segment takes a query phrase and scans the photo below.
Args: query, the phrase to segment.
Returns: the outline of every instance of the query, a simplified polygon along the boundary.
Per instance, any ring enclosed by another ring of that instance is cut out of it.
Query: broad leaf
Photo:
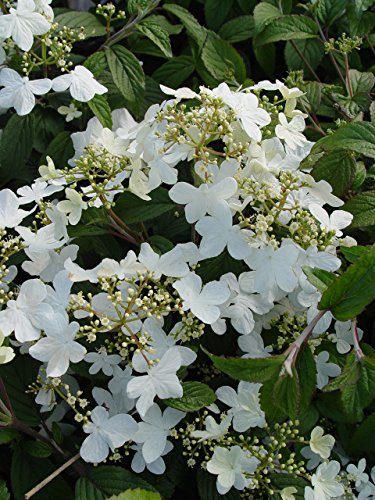
[[[228,16],[233,6],[234,0],[205,0],[204,5],[204,9],[205,17],[208,27],[213,30],[217,30],[223,23]]]
[[[345,194],[350,187],[354,179],[356,168],[356,164],[354,155],[346,150],[337,149],[323,156],[315,165],[311,173],[316,181],[324,180],[331,184],[333,193],[337,196],[341,196]]]
[[[201,57],[206,68],[213,77],[217,80],[223,80],[229,82],[233,82],[242,83],[246,77],[246,70],[244,62],[240,55],[230,44],[213,33],[210,32],[203,47]]]
[[[123,492],[118,495],[111,496],[108,500],[161,500],[161,497],[159,493],[153,492],[138,488],[134,489],[128,489],[127,491]]]
[[[253,13],[254,17],[254,21],[256,33],[260,33],[264,28],[276,19],[282,17],[282,14],[279,9],[275,6],[269,3],[263,2],[259,2],[256,6]]]
[[[86,38],[91,37],[102,36],[106,34],[106,29],[104,25],[103,26],[97,17],[89,12],[75,11],[70,10],[58,15],[55,17],[54,22],[58,23],[58,30],[65,26],[72,29],[77,29],[79,30],[82,25],[85,29]]]
[[[201,26],[195,17],[187,10],[180,5],[172,4],[164,4],[163,8],[177,17],[181,22],[184,26],[189,36],[201,47],[206,39],[207,34],[207,30]]]
[[[169,33],[162,27],[158,24],[147,19],[136,26],[137,30],[151,40],[162,52],[166,57],[171,58],[173,54],[169,37]]]
[[[323,292],[335,281],[336,277],[333,273],[321,269],[304,266],[302,269],[304,273],[307,277],[310,283],[317,288],[321,292]]]
[[[273,42],[290,40],[305,39],[317,37],[318,28],[315,22],[303,15],[290,15],[288,16],[284,16],[274,20],[256,37],[256,42],[259,46]]]
[[[125,192],[117,197],[114,211],[119,215],[124,222],[128,224],[138,223],[153,219],[175,208],[175,204],[170,199],[166,190],[162,188],[158,188],[149,194],[151,198],[151,201],[146,201],[129,192]]]
[[[158,82],[170,87],[174,88],[178,88],[184,81],[188,79],[190,75],[194,72],[195,67],[194,60],[191,56],[181,55],[174,58],[158,67],[152,76]]]
[[[220,37],[224,39],[230,43],[234,43],[243,41],[253,37],[255,33],[254,20],[253,16],[247,15],[248,16],[243,16],[232,19],[224,24],[220,29],[218,33]]]
[[[375,191],[369,191],[357,195],[352,198],[344,205],[343,209],[353,214],[353,220],[351,226],[353,228],[357,228],[370,226],[375,225]]]
[[[72,141],[70,131],[63,131],[56,136],[51,142],[48,146],[44,153],[41,161],[44,162],[47,156],[51,157],[54,162],[55,162],[56,168],[65,168],[68,160],[73,157],[74,153],[74,149]]]
[[[211,404],[216,400],[216,396],[213,390],[208,385],[198,382],[186,382],[182,383],[183,391],[183,396],[180,398],[171,398],[162,400],[164,403],[173,408],[186,412],[190,412],[197,411]]]
[[[93,99],[92,99],[87,103],[92,111],[99,120],[104,127],[111,129],[112,127],[112,121],[111,110],[107,100],[105,96],[96,94]]]

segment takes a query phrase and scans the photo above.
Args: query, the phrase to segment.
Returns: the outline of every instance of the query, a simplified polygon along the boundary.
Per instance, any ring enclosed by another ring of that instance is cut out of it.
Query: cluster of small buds
[[[0,266],[3,266],[9,259],[13,255],[21,251],[24,247],[20,237],[16,236],[7,236],[7,230],[0,228]],[[2,281],[4,272],[3,269],[0,273],[0,282]]]
[[[282,350],[286,344],[287,346],[296,339],[302,332],[306,325],[306,314],[292,315],[288,312],[286,312],[275,320],[271,321],[271,327],[279,333],[273,346],[275,350]]]
[[[326,42],[325,42],[324,46],[326,53],[334,51],[337,51],[343,54],[350,54],[354,50],[359,50],[363,42],[362,38],[358,36],[350,37],[347,36],[346,33],[342,33],[342,35],[337,39],[331,38]]]
[[[112,2],[108,2],[108,3],[103,5],[101,4],[98,5],[95,10],[96,14],[102,16],[107,22],[109,24],[113,21],[119,20],[121,19],[125,19],[126,15],[124,10],[119,10],[116,15],[116,7]]]
[[[196,318],[190,311],[185,313],[180,309],[182,316],[181,320],[182,324],[174,333],[175,338],[182,342],[188,342],[189,340],[196,339],[200,338],[204,333],[205,328],[205,324]]]
[[[199,96],[200,104],[187,110],[186,104],[174,104],[159,112],[157,120],[167,122],[164,134],[158,133],[166,142],[165,154],[173,144],[186,144],[194,150],[194,156],[195,160],[202,163],[201,168],[205,169],[209,164],[216,164],[218,157],[242,159],[249,146],[248,142],[234,143],[232,123],[236,120],[234,111],[225,107],[221,98],[217,98],[203,92]],[[210,144],[219,141],[224,145],[218,150],[214,149]]]
[[[130,162],[128,157],[115,155],[109,152],[103,147],[86,146],[84,154],[76,161],[75,167],[64,169],[60,171],[68,184],[72,183],[71,187],[74,189],[79,181],[89,182],[90,186],[83,189],[83,195],[88,197],[88,206],[94,206],[98,197],[104,203],[106,208],[110,208],[115,205],[107,200],[106,195],[110,195],[113,191],[123,191],[124,187],[120,182],[116,183],[115,178],[118,174],[124,171],[130,171],[129,166]]]
[[[86,38],[85,30],[84,26],[74,29],[64,26],[59,29],[58,23],[53,23],[50,30],[44,35],[38,37],[41,47],[37,54],[32,50],[23,54],[22,59],[22,71],[28,75],[35,69],[42,67],[46,69],[50,66],[57,66],[63,73],[73,66],[73,62],[68,60],[74,44],[76,41],[80,41]]]

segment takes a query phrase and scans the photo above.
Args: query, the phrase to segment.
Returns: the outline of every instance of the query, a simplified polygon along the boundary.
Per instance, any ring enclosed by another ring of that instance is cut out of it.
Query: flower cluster
[[[262,384],[242,381],[234,387],[221,382],[210,400],[189,410],[185,396],[190,384],[211,383],[206,359],[199,348],[208,337],[217,346],[228,336],[239,356],[246,358],[265,358],[289,348],[316,315],[322,292],[307,279],[306,267],[336,273],[341,265],[338,248],[357,244],[342,231],[351,224],[352,215],[338,208],[343,204],[326,181],[316,181],[302,163],[313,145],[304,137],[305,115],[295,107],[302,91],[269,81],[234,91],[224,83],[213,89],[202,87],[198,93],[186,88],[176,90],[161,88],[171,98],[150,108],[138,124],[126,109],[113,110],[111,130],[92,117],[84,131],[71,134],[75,152],[68,165],[56,165],[49,157],[33,183],[14,192],[4,188],[0,193],[1,260],[0,265],[0,330],[3,344],[0,362],[9,362],[15,353],[41,361],[38,379],[30,386],[42,411],[51,412],[64,422],[73,410],[76,431],[81,437],[80,455],[86,462],[123,461],[139,474],[146,469],[160,475],[167,469],[164,459],[179,440],[188,466],[201,467],[216,477],[217,490],[222,496],[233,488],[242,491],[246,498],[271,498],[275,494],[286,500],[302,495],[307,499],[351,498],[368,499],[375,494],[364,459],[345,467],[349,459],[315,420],[306,431],[296,419],[271,425],[262,406]],[[7,68],[0,72],[0,104],[25,115],[32,109],[37,95],[69,89],[73,99],[85,102],[106,91],[82,65],[66,74],[32,81]],[[320,389],[341,372],[341,365],[329,360],[332,352],[335,360],[349,351],[353,342],[351,322],[337,322],[329,312],[314,323],[313,334],[306,343],[316,361],[316,389]],[[19,1],[17,8],[0,17],[0,36],[11,39],[23,50],[29,50],[33,35],[44,35],[50,28],[48,2]],[[189,230],[177,243],[161,250],[141,222],[127,222],[126,214],[132,200],[156,210],[155,193],[163,192],[163,203],[174,212],[169,218]],[[105,256],[92,267],[86,266],[80,257],[80,227],[90,230],[97,217],[98,227],[116,237],[123,245],[120,259]],[[296,486],[279,487],[277,477],[296,477]],[[213,266],[220,259],[216,278],[208,278],[203,269]],[[91,391],[79,381],[82,372],[95,382]],[[29,278],[19,283],[13,260]],[[27,30],[19,30],[27,18]],[[116,209],[121,204],[125,217]]]

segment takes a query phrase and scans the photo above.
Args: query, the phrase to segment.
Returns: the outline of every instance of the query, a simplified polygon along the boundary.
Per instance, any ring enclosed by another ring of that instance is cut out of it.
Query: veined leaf
[[[186,382],[182,383],[183,391],[183,396],[180,398],[170,398],[162,400],[164,403],[173,408],[186,412],[198,411],[200,409],[211,404],[216,400],[216,396],[213,390],[208,385],[198,382]]]
[[[163,53],[166,57],[170,58],[173,56],[172,51],[171,45],[168,32],[158,24],[147,19],[136,26],[137,30],[151,40]]]
[[[318,28],[315,22],[303,15],[288,15],[275,19],[256,37],[256,42],[259,46],[273,42],[291,40],[314,38],[317,36]]]

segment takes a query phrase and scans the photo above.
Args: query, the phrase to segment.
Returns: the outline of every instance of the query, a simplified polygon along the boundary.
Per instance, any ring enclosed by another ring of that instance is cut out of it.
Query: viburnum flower
[[[272,347],[269,346],[265,347],[264,342],[260,334],[254,331],[247,335],[240,335],[238,339],[238,344],[241,350],[245,353],[244,358],[261,358],[268,357],[272,351]]]
[[[255,233],[249,230],[241,229],[239,225],[232,225],[232,215],[228,206],[221,204],[215,207],[212,211],[212,216],[205,216],[199,220],[195,227],[197,231],[202,237],[199,249],[202,257],[214,257],[218,255],[227,247],[230,255],[237,260],[241,260],[245,258],[249,255],[250,251],[247,239]]]
[[[18,189],[16,193],[20,196],[19,201],[20,205],[27,204],[32,202],[37,203],[42,199],[56,192],[62,191],[63,187],[59,185],[47,184],[47,182],[39,180],[37,180],[30,186],[24,186]]]
[[[138,376],[134,377],[128,384],[127,393],[130,398],[138,398],[136,405],[137,410],[142,418],[143,418],[150,407],[152,406],[155,396],[157,396],[161,399],[172,398],[180,398],[183,394],[182,386],[176,374],[181,365],[181,358],[177,349],[172,347],[164,354],[156,366],[149,366],[143,357],[134,358],[133,365],[134,370],[138,372],[146,372],[146,375]]]
[[[314,453],[318,454],[324,459],[330,458],[329,457],[332,449],[334,445],[335,441],[334,437],[328,434],[324,436],[324,431],[319,425],[312,430],[310,438],[309,445],[311,449]]]
[[[230,295],[230,291],[226,283],[215,281],[209,282],[202,287],[202,279],[196,274],[191,272],[186,276],[172,285],[178,292],[183,300],[182,310],[189,310],[198,318],[206,324],[212,324],[220,317],[220,309],[218,306],[227,301]]]
[[[181,277],[187,275],[189,271],[189,268],[186,262],[185,256],[179,247],[176,247],[162,255],[160,255],[153,250],[149,243],[142,243],[138,258],[140,263],[144,265],[147,270],[153,272],[156,279],[160,278],[163,275],[171,277]]]
[[[11,346],[10,347],[2,345],[4,341],[5,337],[3,333],[0,330],[0,365],[5,364],[9,362],[15,357],[15,353]]]
[[[138,424],[138,430],[132,439],[137,443],[142,445],[142,454],[146,463],[151,463],[158,459],[162,454],[167,443],[167,438],[170,434],[170,430],[178,424],[186,414],[178,410],[171,408],[166,408],[163,414],[158,404],[153,404],[148,410],[142,419],[143,421]]]
[[[353,464],[349,464],[346,469],[349,475],[349,479],[355,481],[355,486],[358,490],[363,488],[369,481],[369,477],[367,473],[365,473],[366,465],[366,458],[359,459],[358,466],[356,466]]]
[[[52,82],[52,89],[57,92],[61,92],[69,89],[71,96],[78,101],[83,102],[88,102],[97,94],[101,95],[107,92],[109,90],[104,86],[96,81],[92,73],[88,69],[83,66],[78,65],[70,73],[56,77]]]
[[[320,500],[330,500],[330,499],[344,494],[344,486],[337,480],[340,469],[340,464],[336,461],[329,461],[321,464],[312,476],[311,481],[314,488],[313,492],[309,486],[305,490],[305,499]],[[307,489],[310,496],[306,496],[306,491]]]
[[[341,230],[345,228],[350,225],[353,219],[353,215],[351,213],[341,210],[336,210],[329,216],[327,212],[320,206],[316,204],[309,205],[309,210],[312,214],[321,224],[321,229],[326,229],[329,231],[334,231],[336,236],[342,236],[343,234]]]
[[[11,37],[17,46],[24,51],[29,51],[33,45],[34,39],[34,35],[43,35],[50,29],[51,25],[49,21],[44,16],[37,12],[35,12],[36,6],[33,0],[18,0],[16,8],[11,7],[8,14],[0,16],[0,38],[5,39]]]
[[[52,318],[47,316],[44,320],[44,329],[46,336],[41,339],[29,349],[31,356],[39,361],[48,362],[46,372],[48,377],[58,377],[66,373],[69,367],[70,362],[75,363],[82,361],[86,353],[86,348],[74,340],[80,325],[76,322],[69,323],[67,315],[55,314]]]
[[[40,229],[36,232],[31,231],[28,227],[18,226],[15,229],[20,235],[31,252],[43,252],[56,249],[61,247],[65,244],[66,240],[64,237],[56,240],[55,233],[55,224],[54,223],[46,225]]]
[[[79,193],[75,190],[70,188],[66,188],[65,192],[67,200],[60,201],[57,205],[57,209],[62,212],[68,215],[68,220],[71,225],[76,225],[80,220],[82,215],[82,211],[87,209],[87,203],[83,201]]]
[[[289,123],[284,113],[279,113],[279,124],[275,126],[275,131],[276,135],[279,139],[284,140],[287,145],[293,150],[299,146],[303,146],[307,141],[305,137],[301,132],[305,129],[305,122],[302,116],[298,115],[293,117]]]
[[[207,463],[207,471],[218,476],[216,485],[218,491],[221,495],[225,495],[233,486],[238,490],[242,490],[249,486],[253,480],[245,475],[249,474],[253,474],[256,470],[259,463],[258,459],[254,457],[249,457],[247,453],[243,451],[240,447],[236,445],[228,449],[219,447],[215,448],[213,456]]]
[[[131,463],[131,467],[134,472],[139,473],[143,472],[146,468],[152,473],[158,475],[162,475],[166,469],[166,465],[162,457],[168,454],[173,448],[173,444],[168,440],[164,449],[160,456],[154,461],[149,463],[146,463],[143,457],[142,452],[142,444],[132,445],[131,449],[137,452],[134,455]]]
[[[197,93],[186,87],[178,88],[180,89],[175,90],[164,85],[160,85],[160,88],[164,94],[170,95],[174,96],[177,100],[186,99],[193,99],[199,96],[198,95]]]
[[[231,408],[230,412],[233,416],[233,427],[236,432],[244,432],[253,427],[264,427],[266,423],[265,419],[265,415],[260,406],[259,395],[260,384],[241,381],[238,386],[238,393],[232,388],[228,386],[223,386],[216,390],[216,394],[219,400],[221,401]]]
[[[348,353],[353,345],[354,339],[353,341],[352,323],[350,320],[345,322],[337,321],[335,323],[335,334],[329,334],[328,338],[336,344],[336,349],[340,354],[344,354]],[[358,339],[361,340],[363,335],[363,331],[359,328],[357,328]]]
[[[113,451],[131,439],[137,431],[138,426],[134,419],[130,415],[120,414],[110,417],[107,410],[99,405],[92,411],[90,417],[92,422],[85,424],[83,428],[86,433],[90,434],[83,442],[80,451],[81,456],[86,462],[95,463],[101,462],[107,458],[110,450]]]
[[[87,354],[84,358],[86,362],[93,364],[89,369],[89,374],[93,375],[97,374],[99,371],[103,371],[104,374],[108,376],[112,376],[114,372],[114,368],[121,362],[121,357],[116,354],[112,354],[108,355],[105,349],[103,348],[97,352],[91,352]]]
[[[57,108],[58,113],[62,114],[60,115],[65,115],[65,122],[69,122],[73,120],[82,116],[82,112],[78,110],[74,104],[72,103],[71,102],[69,106],[61,106]]]
[[[232,420],[232,416],[233,415],[229,414],[218,423],[215,420],[211,415],[208,415],[205,420],[205,430],[198,430],[191,432],[191,436],[198,439],[200,443],[201,442],[206,440],[217,439],[221,437],[226,434],[230,426]]]
[[[92,391],[92,395],[98,405],[104,406],[108,412],[110,417],[118,414],[125,413],[129,413],[134,407],[134,400],[127,397],[126,392],[121,391],[117,393],[113,393],[102,388],[95,387]]]
[[[47,296],[47,290],[45,285],[38,279],[31,279],[23,283],[20,289],[20,292],[16,300],[8,300],[6,309],[0,310],[0,329],[4,336],[8,336],[14,331],[16,339],[20,342],[25,342],[35,340],[39,338],[41,330],[45,324],[45,318],[50,315],[54,315],[52,307],[44,302]]]
[[[13,228],[19,225],[26,216],[31,213],[19,208],[20,202],[16,195],[9,189],[4,189],[0,191],[0,228]]]
[[[237,189],[237,183],[234,178],[228,177],[215,184],[209,184],[203,183],[197,188],[185,182],[179,182],[170,189],[169,194],[170,198],[176,203],[186,205],[185,210],[186,219],[189,223],[193,223],[199,220],[207,213],[212,214],[217,205],[222,204],[234,195]]]
[[[30,113],[35,105],[35,95],[45,95],[51,88],[51,81],[47,78],[34,80],[30,80],[27,76],[22,77],[15,71],[9,68],[5,68],[0,71],[0,85],[4,87],[4,88],[0,90],[0,106],[7,109],[12,107],[16,110],[17,114],[22,116]],[[0,24],[2,19],[7,16],[0,16]]]
[[[25,249],[25,253],[31,260],[22,262],[22,269],[33,276],[39,276],[43,281],[48,282],[54,279],[58,272],[64,270],[64,264],[67,259],[76,259],[79,248],[78,245],[70,245],[63,247],[58,254],[55,250],[43,252],[33,252],[28,248]]]
[[[340,375],[341,371],[340,367],[334,363],[328,362],[329,358],[329,353],[326,351],[321,351],[316,357],[317,383],[317,388],[322,389],[328,382],[330,377],[335,377]]]

